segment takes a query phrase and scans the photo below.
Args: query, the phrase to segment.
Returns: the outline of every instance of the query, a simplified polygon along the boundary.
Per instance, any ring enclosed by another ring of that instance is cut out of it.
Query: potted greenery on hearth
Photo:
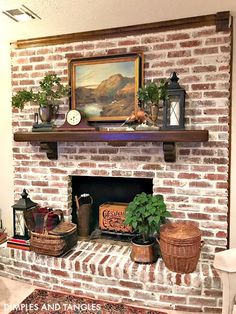
[[[50,123],[55,116],[58,110],[57,100],[70,95],[70,87],[66,86],[61,83],[61,78],[56,75],[58,74],[48,74],[39,82],[40,88],[36,91],[31,90],[33,89],[28,90],[24,89],[17,92],[12,98],[12,106],[16,108],[23,109],[25,104],[30,101],[37,103],[39,106],[39,114],[40,118],[43,123]]]
[[[152,263],[156,261],[157,257],[155,251],[156,239],[152,236],[155,232],[159,233],[160,226],[166,222],[166,218],[171,216],[167,209],[162,195],[145,194],[144,192],[135,196],[132,202],[130,202],[125,212],[125,224],[132,226],[133,230],[140,234],[132,239],[132,245],[131,258],[134,262],[143,263]]]

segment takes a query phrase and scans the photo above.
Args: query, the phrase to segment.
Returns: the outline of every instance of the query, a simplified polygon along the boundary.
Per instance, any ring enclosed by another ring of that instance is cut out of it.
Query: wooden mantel
[[[57,159],[58,156],[57,151],[57,142],[107,142],[111,143],[120,142],[163,142],[164,158],[166,162],[174,162],[176,159],[175,146],[175,142],[203,142],[208,141],[208,130],[162,130],[160,131],[72,131],[60,132],[56,131],[46,132],[20,132],[14,133],[14,140],[17,142],[40,142],[41,149],[45,150],[49,159]]]

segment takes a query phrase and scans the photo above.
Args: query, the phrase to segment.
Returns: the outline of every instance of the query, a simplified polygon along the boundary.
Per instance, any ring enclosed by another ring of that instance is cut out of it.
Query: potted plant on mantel
[[[155,250],[156,240],[153,235],[156,231],[159,234],[160,226],[166,222],[166,218],[171,216],[169,211],[166,210],[166,205],[162,195],[147,194],[143,192],[141,194],[137,194],[134,198],[129,204],[125,211],[125,224],[132,226],[133,230],[140,234],[131,240],[132,244],[131,258],[133,262],[142,263],[154,263],[157,259],[157,254],[155,254]]]
[[[159,83],[153,82],[147,84],[143,87],[138,90],[138,99],[141,106],[143,110],[147,113],[149,117],[153,122],[155,125],[157,122],[161,105],[167,98],[167,89],[168,81],[163,79],[162,79]]]
[[[17,92],[12,98],[12,106],[16,108],[23,109],[25,104],[30,101],[37,103],[39,106],[39,116],[42,122],[42,127],[51,126],[51,120],[55,117],[58,110],[58,105],[55,101],[64,97],[69,96],[70,92],[70,86],[64,86],[61,82],[61,78],[58,77],[57,74],[48,74],[39,82],[40,88],[38,91],[28,90],[24,89]]]

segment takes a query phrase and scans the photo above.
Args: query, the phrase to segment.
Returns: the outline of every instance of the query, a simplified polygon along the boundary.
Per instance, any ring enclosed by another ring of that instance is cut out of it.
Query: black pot
[[[49,123],[53,121],[51,120],[55,120],[57,112],[58,112],[58,106],[57,106],[50,104],[49,105],[40,107],[39,110],[39,116],[42,122],[45,123]]]

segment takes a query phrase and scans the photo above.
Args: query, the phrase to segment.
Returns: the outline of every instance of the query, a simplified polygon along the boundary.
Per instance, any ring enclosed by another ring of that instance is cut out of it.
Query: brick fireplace
[[[67,59],[75,57],[84,57],[140,51],[144,52],[144,76],[146,82],[157,78],[168,77],[175,70],[180,78],[180,85],[186,89],[186,129],[209,129],[209,141],[202,143],[177,143],[177,160],[174,164],[164,162],[161,143],[142,143],[132,142],[113,146],[108,143],[70,142],[58,142],[58,160],[48,160],[46,154],[40,151],[39,143],[14,142],[14,184],[16,201],[25,187],[29,190],[31,199],[41,205],[62,209],[67,220],[71,220],[72,206],[72,176],[143,178],[152,180],[153,192],[162,194],[174,220],[194,220],[202,231],[204,242],[200,262],[194,274],[184,275],[172,273],[165,268],[161,259],[154,265],[137,265],[131,262],[129,256],[129,246],[122,246],[81,241],[73,252],[63,258],[54,258],[39,256],[31,252],[23,252],[11,249],[1,248],[0,268],[2,276],[8,276],[49,288],[97,297],[103,296],[108,299],[151,306],[207,312],[221,312],[221,292],[220,281],[212,267],[213,253],[226,249],[228,236],[228,210],[230,92],[231,30],[217,31],[215,26],[201,26],[180,30],[141,34],[104,39],[19,49],[12,47],[12,80],[13,92],[25,87],[33,88],[48,70],[55,72],[67,83],[68,78]],[[34,113],[37,109],[36,105],[28,104],[23,111],[13,110],[13,131],[31,131]],[[68,106],[67,102],[60,106],[60,115],[57,121],[58,126],[63,123]]]

